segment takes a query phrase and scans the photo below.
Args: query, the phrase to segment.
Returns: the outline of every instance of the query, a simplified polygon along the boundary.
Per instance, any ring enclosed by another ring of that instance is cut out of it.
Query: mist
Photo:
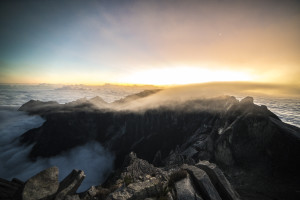
[[[28,130],[34,128],[41,126],[45,120],[38,116],[29,116],[25,113],[11,110],[1,110],[0,113],[0,170],[0,177],[9,180],[13,178],[17,178],[23,181],[27,180],[31,177],[43,170],[51,166],[55,166],[59,167],[59,179],[61,180],[67,176],[73,169],[79,169],[84,171],[86,176],[78,191],[82,191],[87,190],[90,186],[101,184],[107,177],[113,167],[114,156],[106,150],[97,142],[92,142],[72,149],[57,156],[49,158],[38,158],[37,161],[33,162],[28,159],[28,155],[33,145],[27,146],[20,146],[18,139],[18,137]]]
[[[248,96],[273,98],[271,97],[283,98],[300,99],[300,88],[295,86],[293,87],[289,85],[271,84],[259,83],[237,82],[211,82],[213,83],[192,84],[188,85],[172,86],[166,88],[154,94],[144,98],[138,99],[136,101],[130,102],[120,106],[116,106],[115,109],[120,110],[124,110],[139,111],[147,109],[152,109],[157,108],[162,106],[171,107],[181,104],[187,101],[192,100],[210,98],[218,98],[224,96],[234,96],[239,99]]]

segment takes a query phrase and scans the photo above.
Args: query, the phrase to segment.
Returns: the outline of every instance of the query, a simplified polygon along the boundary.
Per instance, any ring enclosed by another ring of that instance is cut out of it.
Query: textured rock
[[[162,158],[161,151],[157,151],[157,152],[154,157],[153,162],[152,162],[154,166],[161,166],[162,164]]]
[[[153,165],[142,159],[137,158],[136,154],[132,151],[125,159],[124,163],[123,164],[123,171],[121,176],[124,180],[124,177],[129,177],[133,179],[133,181],[141,180],[142,181],[147,180],[151,177],[156,177],[158,178],[166,181],[165,174],[162,170],[153,166]]]
[[[126,158],[121,168],[115,171],[114,175],[110,176],[109,180],[104,184],[100,186],[93,186],[84,192],[77,194],[76,191],[82,182],[85,176],[83,171],[79,170],[74,170],[58,184],[58,170],[56,166],[43,171],[33,177],[26,182],[23,194],[23,199],[40,200],[94,200],[98,199],[115,200],[133,200],[148,199],[189,200],[187,199],[201,200],[205,199],[210,200],[220,200],[215,190],[206,173],[197,167],[188,165],[184,165],[180,168],[186,169],[187,171],[181,169],[177,166],[169,168],[159,168],[155,167],[144,160],[138,158],[134,152],[131,152]],[[22,181],[15,179],[8,181],[0,179],[0,190],[4,194],[0,194],[1,199],[21,200],[21,196],[16,196],[17,192],[24,184]],[[194,184],[191,178],[194,178]],[[227,180],[226,184],[230,185]],[[188,171],[190,175],[186,172]]]
[[[66,200],[81,200],[78,195],[68,195],[63,199]]]
[[[22,191],[24,186],[24,182],[21,181],[17,179],[13,179],[12,181],[8,181],[4,179],[0,178],[0,199],[14,199],[12,200],[21,199],[22,197]]]
[[[194,179],[198,186],[202,197],[205,199],[212,200],[222,200],[214,186],[211,182],[209,176],[202,170],[194,166],[185,165],[185,164],[180,168],[187,170],[193,179]]]
[[[134,200],[145,199],[145,198],[159,195],[162,191],[162,186],[161,182],[157,179],[153,177],[148,180],[141,182],[137,182],[129,184],[128,187],[123,187],[114,192],[107,197],[107,200]]]
[[[24,189],[22,195],[23,200],[36,200],[52,196],[53,195],[57,192],[59,186],[58,175],[59,171],[57,167],[51,167],[39,173],[28,180],[25,184]]]
[[[91,105],[79,100],[76,105],[66,105],[48,110],[36,110],[27,106],[28,112],[42,115],[47,120],[41,127],[30,130],[21,136],[21,143],[34,144],[30,154],[30,159],[35,159],[40,156],[45,157],[50,157],[93,140],[101,143],[116,155],[115,166],[118,170],[122,165],[124,158],[132,151],[136,152],[139,157],[149,162],[170,168],[186,163],[192,165],[199,160],[209,160],[214,162],[229,175],[228,170],[234,171],[238,169],[246,171],[252,170],[259,177],[259,172],[266,181],[271,178],[276,178],[268,184],[263,184],[269,189],[262,189],[253,178],[249,178],[242,182],[249,182],[249,187],[245,189],[244,184],[240,182],[241,177],[233,172],[230,180],[240,194],[240,190],[235,186],[240,186],[249,193],[266,193],[266,196],[298,196],[298,190],[294,189],[300,183],[290,180],[300,176],[300,159],[299,155],[300,149],[300,129],[282,122],[278,117],[264,106],[255,105],[251,96],[239,101],[233,97],[223,97],[176,102],[157,108],[145,109],[140,112],[92,109]],[[155,177],[161,180],[158,175],[165,176],[160,171],[141,161],[137,161],[134,165],[128,168],[115,186],[120,187],[125,176],[133,179],[133,182],[147,180],[146,175]],[[128,100],[114,104],[121,105],[126,104]],[[98,97],[95,101],[102,101]],[[38,107],[39,103],[33,105]]]
[[[55,200],[64,200],[64,198],[68,195],[74,195],[77,190],[85,177],[84,172],[80,170],[73,170],[59,185],[59,187],[56,195]]]
[[[102,188],[101,186],[93,186],[86,191],[80,194],[80,199],[83,200],[88,200],[96,198],[96,197],[101,199],[105,199],[106,196],[111,192],[110,190],[106,188]]]
[[[248,96],[246,97],[240,101],[240,103],[245,104],[253,104],[254,102],[254,101],[253,97],[250,97]]]
[[[223,173],[216,165],[207,161],[201,161],[196,164],[196,166],[199,168],[203,170],[207,173],[210,178],[211,181],[215,187],[222,198],[222,199],[227,200],[239,200],[240,198]]]
[[[197,200],[203,200],[196,192],[194,189],[194,188],[189,177],[186,178],[181,180],[175,183],[175,188],[177,195],[177,199],[180,200],[188,200],[192,199]]]

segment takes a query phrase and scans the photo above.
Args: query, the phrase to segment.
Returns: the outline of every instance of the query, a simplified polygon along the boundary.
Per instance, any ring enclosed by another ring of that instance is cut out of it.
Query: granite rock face
[[[28,180],[24,183],[18,179],[14,179],[10,182],[1,178],[0,183],[0,199],[23,200],[61,200],[72,199],[76,200],[81,198],[75,193],[82,182],[85,176],[83,171],[79,170],[73,170],[63,181],[59,183],[58,179],[59,169],[55,166],[44,170],[34,176]]]
[[[221,197],[225,198],[223,199],[233,200],[237,200],[240,198],[238,194],[235,191],[227,179],[222,171],[216,165],[216,164],[208,162],[209,161],[199,161],[195,166],[205,171],[210,178],[213,184],[219,192]]]
[[[115,165],[117,170],[122,168],[123,161],[132,150],[143,160],[154,164],[153,169],[143,162],[130,166],[134,169],[128,169],[126,177],[132,176],[133,181],[138,180],[141,174],[159,174],[163,177],[164,173],[153,171],[162,167],[173,169],[184,164],[195,167],[200,160],[207,160],[211,163],[216,163],[227,176],[228,180],[236,187],[241,196],[251,199],[250,194],[260,194],[264,198],[297,199],[299,195],[296,188],[299,185],[295,177],[300,177],[300,155],[300,128],[283,123],[278,117],[264,106],[254,105],[252,97],[246,97],[240,101],[233,97],[227,96],[215,98],[190,100],[183,102],[176,102],[138,111],[119,109],[125,107],[129,103],[134,104],[134,101],[156,93],[146,92],[139,95],[135,95],[111,104],[105,104],[101,99],[97,98],[90,100],[82,99],[72,103],[61,105],[54,102],[28,102],[19,109],[32,114],[39,114],[47,120],[42,126],[24,133],[19,139],[22,144],[34,144],[29,156],[33,161],[38,157],[50,157],[91,141],[97,141],[116,155]],[[209,164],[206,172],[213,184],[226,182],[223,175]],[[234,193],[225,185],[220,193],[229,195],[227,199],[234,198]],[[201,164],[197,166],[203,170],[206,166]],[[223,187],[215,186],[218,191]],[[144,168],[151,171],[145,173]],[[140,181],[149,180],[144,178]]]
[[[25,184],[22,194],[22,199],[25,200],[34,200],[41,199],[52,196],[53,195],[57,192],[59,185],[58,177],[59,171],[57,167],[51,167],[39,173],[28,180]]]
[[[194,199],[198,200],[209,199],[215,199],[220,200],[229,198],[221,198],[221,192],[215,184],[206,173],[198,167],[186,164],[172,168],[158,168],[144,160],[138,158],[135,153],[131,152],[126,158],[121,168],[114,173],[104,184],[92,187],[86,191],[81,193],[76,193],[77,189],[80,185],[85,176],[82,170],[73,170],[64,180],[59,183],[57,178],[58,174],[58,167],[52,167],[41,172],[28,180],[23,188],[24,183],[21,183],[21,190],[14,190],[13,196],[17,197],[21,192],[23,199],[38,200],[93,200],[117,200],[164,199],[174,200],[177,199],[181,200]],[[12,188],[16,183],[6,181],[7,185],[3,185],[5,180],[0,180],[0,192],[7,186]],[[0,199],[22,199],[20,198],[7,198],[6,194],[0,193]],[[183,176],[181,169],[185,169],[189,172]],[[235,191],[227,180],[226,186]],[[219,185],[224,182],[218,182]],[[198,186],[200,182],[201,187]]]
[[[77,190],[81,184],[85,177],[84,172],[81,170],[73,170],[59,185],[55,199],[56,200],[65,200],[63,199],[67,196],[74,195]]]
[[[188,177],[187,177],[175,183],[175,188],[178,200],[188,200],[192,199],[197,200],[203,200],[197,193],[194,188],[191,179]]]
[[[22,199],[22,193],[24,186],[25,183],[23,181],[19,181],[21,180],[15,178],[10,181],[0,178],[0,199],[14,200],[18,200]]]

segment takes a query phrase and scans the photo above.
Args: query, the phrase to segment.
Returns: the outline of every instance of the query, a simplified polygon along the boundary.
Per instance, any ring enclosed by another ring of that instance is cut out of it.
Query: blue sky
[[[190,0],[186,1],[82,1],[1,1],[0,13],[0,82],[5,83],[75,83],[98,84],[109,82],[115,83],[178,84],[212,81],[228,81],[221,74],[226,73],[229,81],[242,81],[279,82],[293,84],[299,84],[300,22],[300,9],[298,1],[240,1],[234,0],[194,1]],[[179,76],[183,70],[185,77]]]

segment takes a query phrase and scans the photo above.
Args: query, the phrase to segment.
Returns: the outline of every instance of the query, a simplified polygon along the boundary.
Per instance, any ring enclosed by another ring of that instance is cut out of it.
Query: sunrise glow
[[[207,68],[185,67],[173,67],[171,68],[151,69],[137,72],[127,76],[120,80],[125,83],[153,84],[156,85],[173,85],[186,84],[199,83],[221,81],[252,81],[251,76],[245,73],[233,71],[227,70],[229,71],[223,70],[212,70]]]
[[[46,1],[40,4],[33,1],[13,3],[5,0],[0,7],[1,16],[0,21],[0,83],[8,84],[15,83],[36,84],[40,83],[81,84],[103,84],[108,83],[131,84],[148,84],[161,85],[199,83],[217,81],[249,81],[279,84],[300,85],[300,60],[299,29],[300,14],[297,1],[273,1],[269,3],[260,0],[242,1],[196,1],[192,0],[182,1],[126,1],[92,1],[84,2],[74,0],[62,4],[55,1]]]

